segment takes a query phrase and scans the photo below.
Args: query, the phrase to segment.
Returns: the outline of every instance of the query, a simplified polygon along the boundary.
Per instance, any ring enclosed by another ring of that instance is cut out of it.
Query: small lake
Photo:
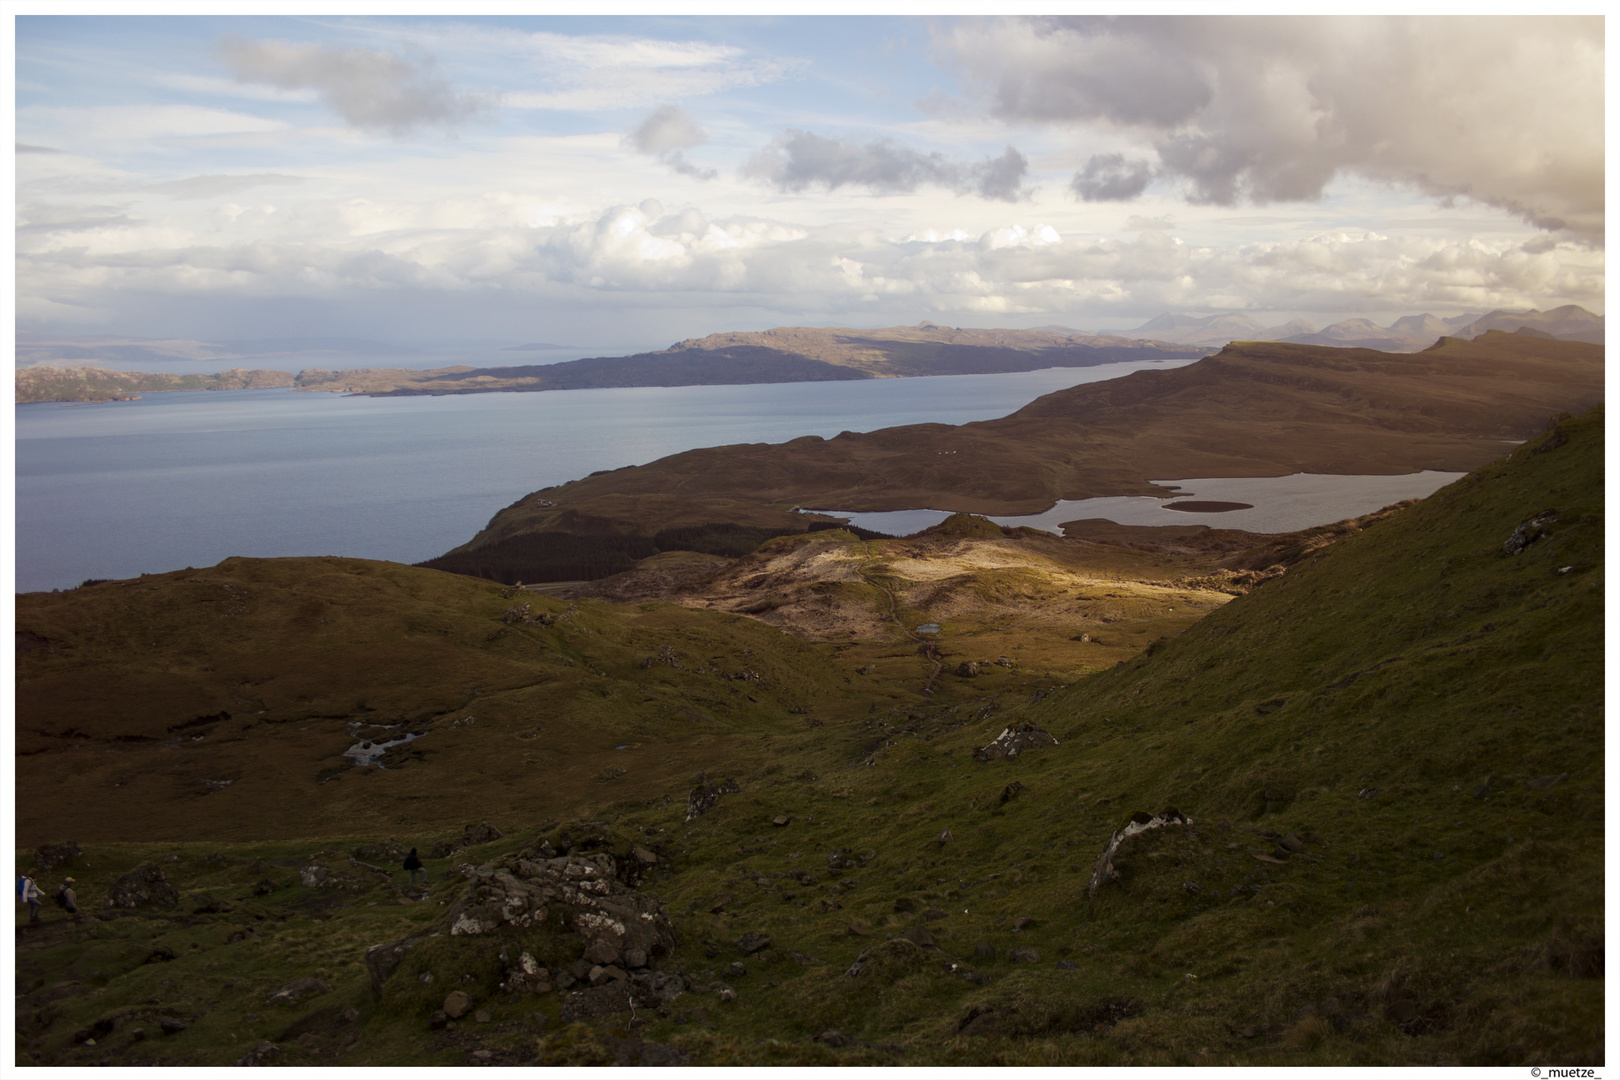
[[[1167,489],[1165,497],[1112,497],[1060,501],[1051,509],[1038,515],[990,517],[999,525],[1035,527],[1061,536],[1063,523],[1100,518],[1121,524],[1154,526],[1198,524],[1263,533],[1290,532],[1369,513],[1405,499],[1422,498],[1467,474],[1456,472],[1425,471],[1399,475],[1347,475],[1299,474],[1270,478],[1205,478],[1151,481]],[[908,535],[933,526],[950,515],[945,511],[923,509],[889,512],[851,513],[835,510],[818,511],[846,518],[855,526],[897,535]],[[1243,508],[1202,512],[1196,509],[1172,509],[1178,502],[1225,504]]]
[[[738,386],[656,387],[376,399],[280,390],[148,394],[133,402],[15,407],[15,587],[19,592],[74,587],[87,578],[124,578],[216,563],[229,556],[339,555],[413,563],[432,558],[470,539],[496,512],[534,490],[699,447],[751,442],[771,442],[925,422],[958,424],[1004,416],[1039,396],[1074,385],[1191,363],[1172,359],[1008,374]]]

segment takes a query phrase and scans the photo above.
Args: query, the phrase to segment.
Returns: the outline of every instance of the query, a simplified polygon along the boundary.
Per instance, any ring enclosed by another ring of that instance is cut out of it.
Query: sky
[[[664,347],[685,337],[786,325],[1132,328],[1161,313],[1245,312],[1263,323],[1537,308],[1573,303],[1603,311],[1604,37],[1598,16],[1339,17],[555,16],[17,16],[15,21],[16,324],[23,333],[229,340],[329,337],[431,342],[479,339],[556,345],[555,359]]]

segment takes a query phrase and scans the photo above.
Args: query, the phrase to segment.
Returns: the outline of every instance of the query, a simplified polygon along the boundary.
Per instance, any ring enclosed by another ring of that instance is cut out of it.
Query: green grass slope
[[[500,985],[520,948],[555,973],[578,957],[584,941],[555,923],[476,938],[450,934],[455,905],[482,887],[436,859],[427,901],[345,860],[380,839],[371,829],[288,844],[86,845],[80,895],[95,898],[138,861],[166,867],[182,902],[74,926],[61,917],[18,937],[18,1063],[220,1064],[272,1043],[275,1064],[574,1064],[674,1060],[697,1064],[1569,1065],[1603,1063],[1603,433],[1601,412],[1570,420],[1431,498],[1348,536],[1132,661],[1048,694],[1008,691],[983,700],[878,706],[816,726],[769,725],[712,747],[706,771],[739,787],[688,822],[685,779],[627,779],[545,821],[517,810],[495,821],[508,835],[454,856],[498,878],[540,847],[606,852],[634,867],[636,844],[657,856],[636,884],[665,905],[676,942],[653,966],[686,981],[681,997],[571,1024],[572,994]],[[1133,814],[1173,808],[1191,820],[1133,835],[1112,856],[1117,878],[1089,889],[1099,854]],[[1059,741],[983,762],[973,752],[1016,723],[1039,725]],[[363,965],[367,946],[425,936],[376,993]],[[302,886],[296,869],[313,861],[340,869],[344,889]],[[477,1009],[452,1026],[431,1019],[455,988]],[[270,1001],[273,991],[298,977],[321,980],[296,1006]],[[764,951],[743,951],[756,932],[771,936]]]

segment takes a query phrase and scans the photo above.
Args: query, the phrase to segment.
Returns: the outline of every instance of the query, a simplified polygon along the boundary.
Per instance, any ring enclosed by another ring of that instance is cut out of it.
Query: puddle
[[[422,736],[426,732],[414,733],[409,732],[399,736],[362,740],[345,750],[343,756],[351,760],[357,768],[374,765],[379,768],[387,768],[381,764],[381,759],[391,748],[408,743]],[[387,730],[392,725],[378,725]]]

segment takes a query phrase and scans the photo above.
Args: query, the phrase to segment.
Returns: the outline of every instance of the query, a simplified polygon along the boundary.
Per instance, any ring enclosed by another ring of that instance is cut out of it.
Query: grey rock
[[[1030,948],[1017,948],[1009,951],[1008,958],[1010,962],[1021,963],[1038,963],[1041,958],[1037,950]]]
[[[442,1008],[445,1014],[451,1019],[459,1019],[466,1015],[471,1009],[471,998],[463,991],[457,990],[451,992],[444,1001]]]
[[[745,954],[752,954],[760,952],[770,947],[773,943],[770,935],[763,932],[751,932],[746,934],[736,942],[736,949]]]

